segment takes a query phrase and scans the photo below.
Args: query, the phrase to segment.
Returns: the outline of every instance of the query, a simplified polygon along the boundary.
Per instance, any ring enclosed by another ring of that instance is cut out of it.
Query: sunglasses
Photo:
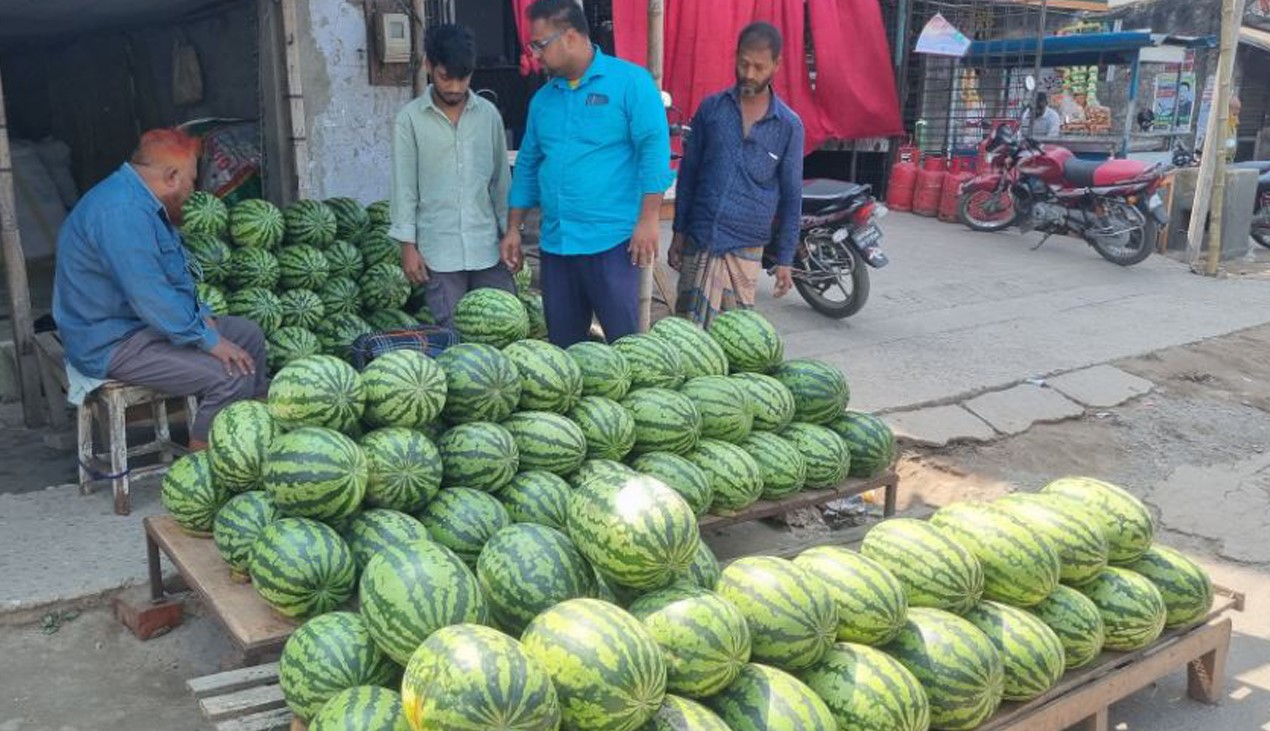
[[[541,54],[549,46],[556,41],[566,33],[568,29],[562,29],[544,39],[535,41],[531,41],[527,44],[529,53],[536,56]]]

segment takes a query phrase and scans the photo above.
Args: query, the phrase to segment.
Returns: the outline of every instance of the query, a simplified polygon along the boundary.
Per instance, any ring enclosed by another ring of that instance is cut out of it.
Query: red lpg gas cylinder
[[[920,150],[910,144],[899,147],[897,161],[891,168],[886,197],[886,203],[890,209],[900,211],[911,211],[918,172],[918,161],[920,157]]]
[[[974,163],[973,158],[957,157],[952,159],[952,165],[943,183],[937,216],[940,221],[951,223],[959,222],[958,212],[961,188],[964,183],[974,177]]]
[[[913,202],[913,213],[924,216],[935,216],[938,211],[944,179],[947,175],[945,158],[932,156],[926,158],[924,165],[917,175],[916,184],[916,189]]]

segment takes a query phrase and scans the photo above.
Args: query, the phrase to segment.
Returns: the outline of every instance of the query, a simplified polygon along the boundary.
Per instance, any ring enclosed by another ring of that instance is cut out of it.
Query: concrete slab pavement
[[[1001,434],[1011,435],[1022,433],[1036,423],[1057,421],[1078,416],[1084,413],[1083,407],[1053,390],[1028,383],[1024,383],[1002,391],[986,393],[963,402],[966,409],[985,421]]]
[[[967,441],[986,441],[999,436],[989,424],[960,405],[948,405],[928,407],[911,411],[891,412],[883,417],[898,438],[923,446],[941,448],[952,442]]]
[[[1133,398],[1149,393],[1154,386],[1149,380],[1127,373],[1111,365],[1100,365],[1060,375],[1047,379],[1047,385],[1068,397],[1088,407],[1097,408],[1108,408],[1117,406]]]

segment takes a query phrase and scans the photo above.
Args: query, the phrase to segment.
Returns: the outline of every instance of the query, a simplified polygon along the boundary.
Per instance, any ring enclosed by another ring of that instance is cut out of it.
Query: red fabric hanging
[[[613,0],[612,9],[613,16],[615,53],[619,57],[646,68],[648,55],[648,4],[646,0]]]
[[[808,0],[818,73],[815,94],[825,137],[847,139],[900,135],[903,131],[891,57],[880,6],[877,0]]]
[[[527,12],[534,0],[511,0],[513,7],[518,38],[522,52],[519,63],[521,76],[526,76],[532,73],[540,71],[541,67],[537,59],[528,52],[530,37],[530,23]],[[647,24],[645,23],[645,36],[647,32]]]

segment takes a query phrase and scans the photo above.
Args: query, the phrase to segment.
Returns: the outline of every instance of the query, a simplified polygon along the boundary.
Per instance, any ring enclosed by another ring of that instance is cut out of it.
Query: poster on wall
[[[1213,94],[1216,84],[1215,75],[1209,75],[1204,86],[1202,98],[1198,114],[1198,120],[1195,145],[1196,149],[1202,149],[1208,121],[1211,117],[1213,98]]]
[[[1195,111],[1195,76],[1193,72],[1184,73],[1179,77],[1174,73],[1166,72],[1156,77],[1154,87],[1154,100],[1152,110],[1155,114],[1153,129],[1160,131],[1166,131],[1174,128],[1174,118],[1176,112],[1176,129],[1189,130]]]

